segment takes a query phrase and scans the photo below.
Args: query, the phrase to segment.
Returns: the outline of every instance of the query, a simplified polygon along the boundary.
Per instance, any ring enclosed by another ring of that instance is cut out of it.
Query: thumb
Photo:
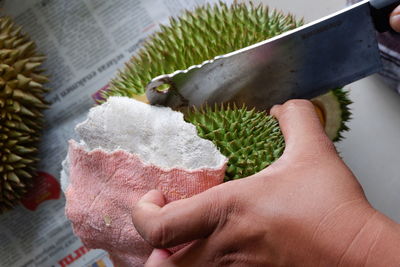
[[[191,241],[209,236],[224,219],[224,210],[230,209],[224,209],[223,192],[218,192],[218,186],[189,198],[172,202],[162,207],[157,200],[163,197],[161,192],[154,190],[149,192],[140,199],[134,208],[132,215],[132,221],[139,234],[155,248],[167,248],[182,244]]]
[[[396,32],[400,32],[400,6],[398,6],[391,14],[390,18],[390,22],[391,26]]]
[[[280,127],[285,139],[286,145],[285,153],[293,154],[294,151],[301,153],[307,151],[316,156],[327,149],[334,149],[333,145],[329,138],[327,137],[316,112],[314,106],[310,101],[304,100],[290,100],[284,104],[275,106],[272,108],[270,113],[278,119]]]

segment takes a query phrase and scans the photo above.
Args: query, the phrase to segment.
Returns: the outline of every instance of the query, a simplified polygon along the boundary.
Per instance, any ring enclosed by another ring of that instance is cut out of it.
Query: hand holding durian
[[[150,191],[136,205],[133,214],[133,221],[137,230],[155,248],[167,248],[193,241],[194,243],[172,255],[166,250],[155,249],[147,262],[146,267],[199,266],[396,266],[400,261],[400,226],[371,207],[366,198],[360,185],[338,155],[333,145],[324,132],[311,104],[306,101],[298,100],[274,107],[271,112],[278,120],[286,142],[286,148],[282,157],[265,170],[246,179],[228,182],[190,198],[166,204],[163,195],[156,191]]]

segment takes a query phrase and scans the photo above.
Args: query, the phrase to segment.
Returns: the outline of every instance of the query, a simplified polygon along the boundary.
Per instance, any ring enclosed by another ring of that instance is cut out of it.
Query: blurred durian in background
[[[49,81],[43,73],[41,66],[46,57],[37,52],[35,43],[24,33],[22,28],[14,24],[10,17],[0,17],[0,133],[0,214],[16,206],[32,185],[33,178],[36,174],[36,167],[38,160],[38,145],[44,122],[42,111],[49,107],[44,98],[44,93],[48,91],[43,85]]]

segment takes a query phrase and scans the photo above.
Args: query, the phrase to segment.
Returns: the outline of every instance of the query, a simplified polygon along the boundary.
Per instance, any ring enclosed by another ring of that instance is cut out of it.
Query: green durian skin
[[[103,98],[106,99],[110,96],[123,96],[134,97],[145,93],[145,87],[151,79],[160,75],[171,73],[177,70],[183,70],[193,65],[198,64],[222,54],[225,54],[267,39],[302,25],[302,21],[298,21],[291,15],[285,15],[275,10],[270,10],[266,7],[261,5],[256,6],[253,4],[235,3],[229,6],[222,2],[213,6],[207,5],[199,7],[192,12],[186,11],[178,18],[170,18],[170,26],[161,26],[159,31],[148,39],[141,50],[126,65],[125,69],[119,73],[117,78],[112,81],[109,90],[103,91]]]
[[[162,26],[159,32],[150,37],[141,50],[126,65],[125,69],[119,73],[117,78],[111,82],[109,90],[103,92],[103,98],[106,99],[111,96],[123,96],[138,98],[145,93],[145,86],[154,77],[201,63],[218,55],[225,54],[272,37],[301,25],[303,21],[298,21],[291,15],[286,15],[261,5],[234,3],[231,7],[221,2],[213,6],[207,5],[199,7],[192,12],[186,11],[180,18],[170,18],[170,26]],[[228,159],[228,164],[225,181],[247,177],[258,172],[272,164],[283,152],[285,145],[278,123],[275,119],[264,112],[258,112],[242,107],[217,106],[212,109],[208,108],[196,110],[184,111],[186,120],[196,126],[199,136],[213,142]]]
[[[285,147],[285,142],[277,121],[274,117],[268,115],[264,112],[259,112],[254,110],[249,110],[244,107],[240,108],[227,106],[216,106],[213,108],[208,107],[201,109],[192,109],[185,113],[185,120],[195,125],[199,136],[203,138],[211,141],[219,148],[220,152],[228,158],[228,166],[226,172],[225,181],[238,179],[250,176],[266,168],[281,156]]]
[[[43,124],[43,118],[42,111],[48,107],[44,99],[44,93],[48,90],[42,86],[49,80],[41,74],[40,67],[45,58],[37,53],[35,44],[24,34],[19,27],[15,26],[9,17],[0,17],[0,136],[0,214],[11,209],[20,202],[20,200],[31,186],[33,178],[36,173],[36,166],[38,159],[38,144]]]

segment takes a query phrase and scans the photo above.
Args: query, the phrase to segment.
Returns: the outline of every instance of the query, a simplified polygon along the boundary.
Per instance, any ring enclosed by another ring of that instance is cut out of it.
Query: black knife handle
[[[400,0],[370,0],[372,16],[375,24],[376,29],[380,32],[392,31],[389,20],[390,19],[390,15],[395,8],[399,5],[400,5]]]

